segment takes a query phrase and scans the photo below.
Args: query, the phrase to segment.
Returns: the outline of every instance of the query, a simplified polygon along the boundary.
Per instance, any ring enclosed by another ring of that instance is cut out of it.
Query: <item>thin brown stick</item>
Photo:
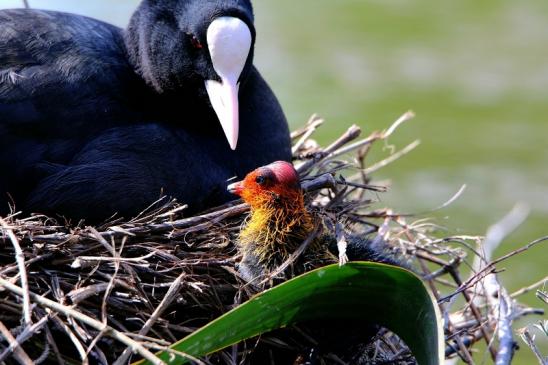
[[[418,139],[404,148],[400,151],[394,153],[387,158],[365,169],[363,173],[366,175],[369,175],[390,164],[413,151],[419,146],[421,142]]]
[[[0,321],[0,332],[4,338],[8,341],[9,347],[13,352],[16,360],[22,365],[33,365],[34,363],[33,361],[20,346],[20,345],[15,338],[11,333],[7,327]]]
[[[321,226],[320,222],[316,222],[316,224],[314,228],[307,238],[299,247],[295,252],[291,254],[289,258],[271,273],[269,273],[268,277],[262,281],[259,285],[263,285],[273,278],[274,278],[287,269],[306,249],[314,239],[316,239],[321,230]]]
[[[162,301],[154,311],[138,334],[141,336],[146,336],[153,326],[163,313],[176,297],[179,292],[182,285],[183,280],[187,274],[183,272],[171,285],[164,297]],[[129,358],[131,354],[131,348],[127,347],[122,354],[114,363],[114,365],[122,365],[126,363]]]
[[[296,142],[292,148],[292,154],[296,154],[299,150],[314,133],[316,132],[317,128],[321,126],[324,122],[324,120],[320,118],[312,120],[311,120],[307,126],[304,133],[299,140],[299,141]]]
[[[546,358],[542,355],[537,345],[536,344],[534,339],[527,328],[526,328],[519,331],[520,336],[522,339],[532,351],[539,362],[540,365],[548,365],[548,357]]]
[[[497,333],[499,340],[499,349],[497,353],[495,361],[496,365],[509,365],[513,357],[516,344],[513,338],[512,324],[513,320],[513,303],[506,290],[500,284],[496,275],[494,274],[485,277],[482,283],[484,288],[486,298],[490,305],[497,324]],[[529,208],[518,205],[500,221],[490,227],[489,226],[483,246],[485,253],[485,260],[490,261],[496,249],[508,235],[524,222],[529,213]],[[482,263],[480,260],[476,260],[476,266],[481,267]]]
[[[3,351],[0,355],[0,365],[4,362],[10,354],[14,352],[16,348],[12,347],[15,346],[19,347],[23,344],[33,336],[37,334],[47,323],[49,316],[45,316],[37,322],[32,325],[25,328],[22,333],[18,335],[14,342],[10,343],[10,346]]]
[[[89,365],[89,362],[86,351],[79,339],[69,326],[58,317],[54,317],[53,320],[58,327],[61,328],[72,342],[82,361],[82,365]]]
[[[25,257],[23,250],[22,250],[18,240],[12,230],[4,220],[0,216],[0,225],[2,226],[2,230],[6,233],[12,244],[14,248],[15,252],[15,257],[19,271],[20,280],[23,293],[22,300],[23,298],[23,322],[24,326],[32,325],[32,320],[30,300],[29,295],[29,286],[27,272],[26,270]]]
[[[485,276],[490,274],[496,271],[495,265],[510,258],[528,250],[540,243],[548,241],[548,236],[546,236],[535,240],[524,246],[498,258],[499,259],[494,260],[487,265],[481,270],[461,284],[457,290],[451,294],[440,299],[441,303],[442,302],[446,301],[452,297],[459,294],[464,291],[467,290],[483,279]]]
[[[50,345],[53,350],[58,365],[65,365],[65,362],[55,341],[54,337],[49,328],[50,327],[46,325],[45,329],[46,335],[46,339]]]
[[[510,295],[511,298],[515,298],[523,295],[538,288],[539,287],[548,282],[548,276],[547,276],[537,282],[526,287],[520,289],[516,291]]]
[[[53,310],[73,318],[90,326],[99,331],[105,331],[106,334],[132,348],[132,350],[137,352],[147,360],[156,365],[162,365],[165,363],[162,361],[140,344],[127,336],[111,327],[100,322],[71,308],[33,293],[30,293],[30,297],[38,304],[42,306]],[[24,293],[23,289],[13,284],[6,280],[0,278],[0,286],[22,297]]]
[[[333,153],[338,149],[354,139],[358,138],[361,133],[361,129],[357,126],[353,125],[340,137],[323,151],[321,154],[310,160],[305,162],[295,168],[301,174],[308,172],[313,166],[330,157],[333,157]]]

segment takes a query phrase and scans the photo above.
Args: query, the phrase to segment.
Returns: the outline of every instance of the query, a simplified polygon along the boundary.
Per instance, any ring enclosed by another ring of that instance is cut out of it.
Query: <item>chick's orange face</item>
[[[231,192],[242,197],[243,200],[253,206],[267,203],[279,200],[290,199],[294,198],[295,194],[300,194],[301,191],[298,174],[294,168],[289,162],[279,161],[266,166],[261,167],[253,171],[246,176],[244,180],[230,185],[227,189]]]

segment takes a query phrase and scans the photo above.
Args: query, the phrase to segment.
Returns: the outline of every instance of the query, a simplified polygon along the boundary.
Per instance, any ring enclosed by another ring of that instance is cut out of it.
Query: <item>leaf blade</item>
[[[198,357],[213,353],[243,340],[277,329],[305,321],[326,319],[355,320],[359,319],[385,326],[400,336],[407,344],[420,364],[433,365],[443,363],[443,334],[439,312],[436,302],[422,281],[413,273],[402,268],[379,263],[365,262],[351,262],[341,267],[332,265],[317,269],[295,278],[252,298],[247,302],[215,320],[172,346],[174,350]],[[171,364],[181,364],[186,362],[184,358],[164,352],[158,355],[161,359]]]

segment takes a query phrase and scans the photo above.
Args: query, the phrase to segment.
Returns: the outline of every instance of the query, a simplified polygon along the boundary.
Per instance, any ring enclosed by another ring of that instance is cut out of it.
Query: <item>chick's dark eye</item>
[[[264,176],[260,175],[258,176],[257,176],[255,180],[257,184],[261,185],[265,184],[266,180],[266,178]]]
[[[190,37],[190,41],[193,48],[198,49],[202,49],[203,47],[202,43],[199,40],[195,35],[189,34],[188,34]]]

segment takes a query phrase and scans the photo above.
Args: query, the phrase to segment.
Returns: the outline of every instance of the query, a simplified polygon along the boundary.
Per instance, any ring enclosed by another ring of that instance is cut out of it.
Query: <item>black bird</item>
[[[100,220],[116,212],[127,217],[136,214],[164,193],[190,205],[192,212],[232,199],[225,189],[226,180],[277,159],[290,160],[290,141],[287,123],[277,99],[252,63],[256,35],[252,7],[249,0],[143,0],[125,30],[91,18],[59,12],[21,9],[0,11],[0,214],[6,214],[9,202],[26,211]]]

